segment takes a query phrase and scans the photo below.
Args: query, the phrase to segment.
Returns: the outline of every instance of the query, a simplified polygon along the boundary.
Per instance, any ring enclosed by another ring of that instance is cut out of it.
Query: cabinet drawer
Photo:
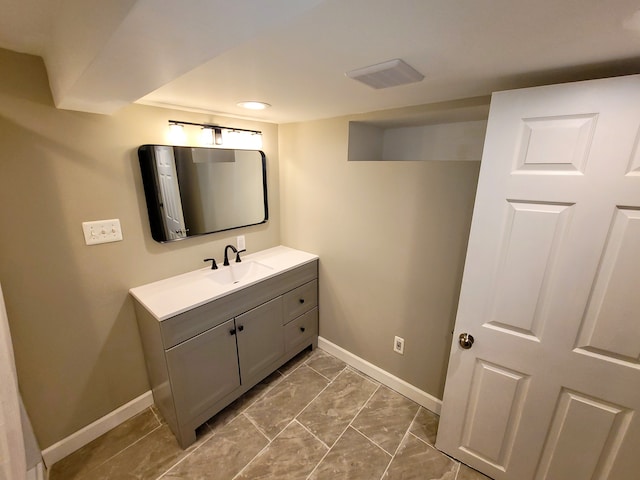
[[[296,318],[306,312],[317,306],[318,302],[318,285],[317,280],[313,280],[287,293],[283,296],[284,302],[284,310],[283,323],[285,324]]]
[[[287,351],[291,350],[312,338],[318,334],[318,309],[316,307],[301,316],[290,322],[285,327],[285,342]]]

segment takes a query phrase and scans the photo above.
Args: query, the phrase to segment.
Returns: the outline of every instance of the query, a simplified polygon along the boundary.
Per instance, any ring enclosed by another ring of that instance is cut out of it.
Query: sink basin
[[[228,266],[222,266],[216,270],[212,270],[207,274],[207,278],[220,285],[231,285],[246,281],[251,281],[269,273],[274,269],[256,261],[244,261],[240,263],[232,263]]]
[[[221,266],[216,270],[202,268],[130,289],[131,295],[154,317],[160,322],[229,294],[270,277],[318,259],[316,255],[282,246],[277,246],[258,252],[246,255],[240,263],[231,262],[230,266]]]

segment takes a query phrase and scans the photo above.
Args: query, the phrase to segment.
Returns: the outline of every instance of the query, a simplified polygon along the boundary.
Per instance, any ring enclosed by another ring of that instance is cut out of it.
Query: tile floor
[[[85,479],[163,479],[167,480],[232,479],[359,479],[490,480],[483,475],[441,453],[434,448],[438,416],[350,367],[320,349],[302,353],[199,428],[196,443],[186,450],[181,450],[168,427],[153,406],[54,465],[50,472],[50,480]]]

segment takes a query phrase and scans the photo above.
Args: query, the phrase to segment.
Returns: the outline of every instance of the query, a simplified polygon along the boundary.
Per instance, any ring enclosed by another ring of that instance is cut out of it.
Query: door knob
[[[459,345],[464,349],[470,349],[472,346],[474,342],[474,337],[471,335],[467,333],[461,333],[459,337]]]

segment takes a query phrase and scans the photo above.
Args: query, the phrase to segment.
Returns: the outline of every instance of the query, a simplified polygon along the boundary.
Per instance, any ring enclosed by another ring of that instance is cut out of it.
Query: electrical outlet
[[[103,243],[114,242],[123,240],[123,236],[119,219],[110,219],[108,220],[94,221],[82,223],[83,231],[86,245],[93,245]]]
[[[245,240],[245,236],[243,235],[239,235],[241,236],[237,236],[237,248],[240,252],[241,251],[246,249]]]
[[[400,337],[396,336],[395,335],[394,342],[394,346],[393,348],[395,352],[400,354],[403,355],[404,351],[404,339]]]

